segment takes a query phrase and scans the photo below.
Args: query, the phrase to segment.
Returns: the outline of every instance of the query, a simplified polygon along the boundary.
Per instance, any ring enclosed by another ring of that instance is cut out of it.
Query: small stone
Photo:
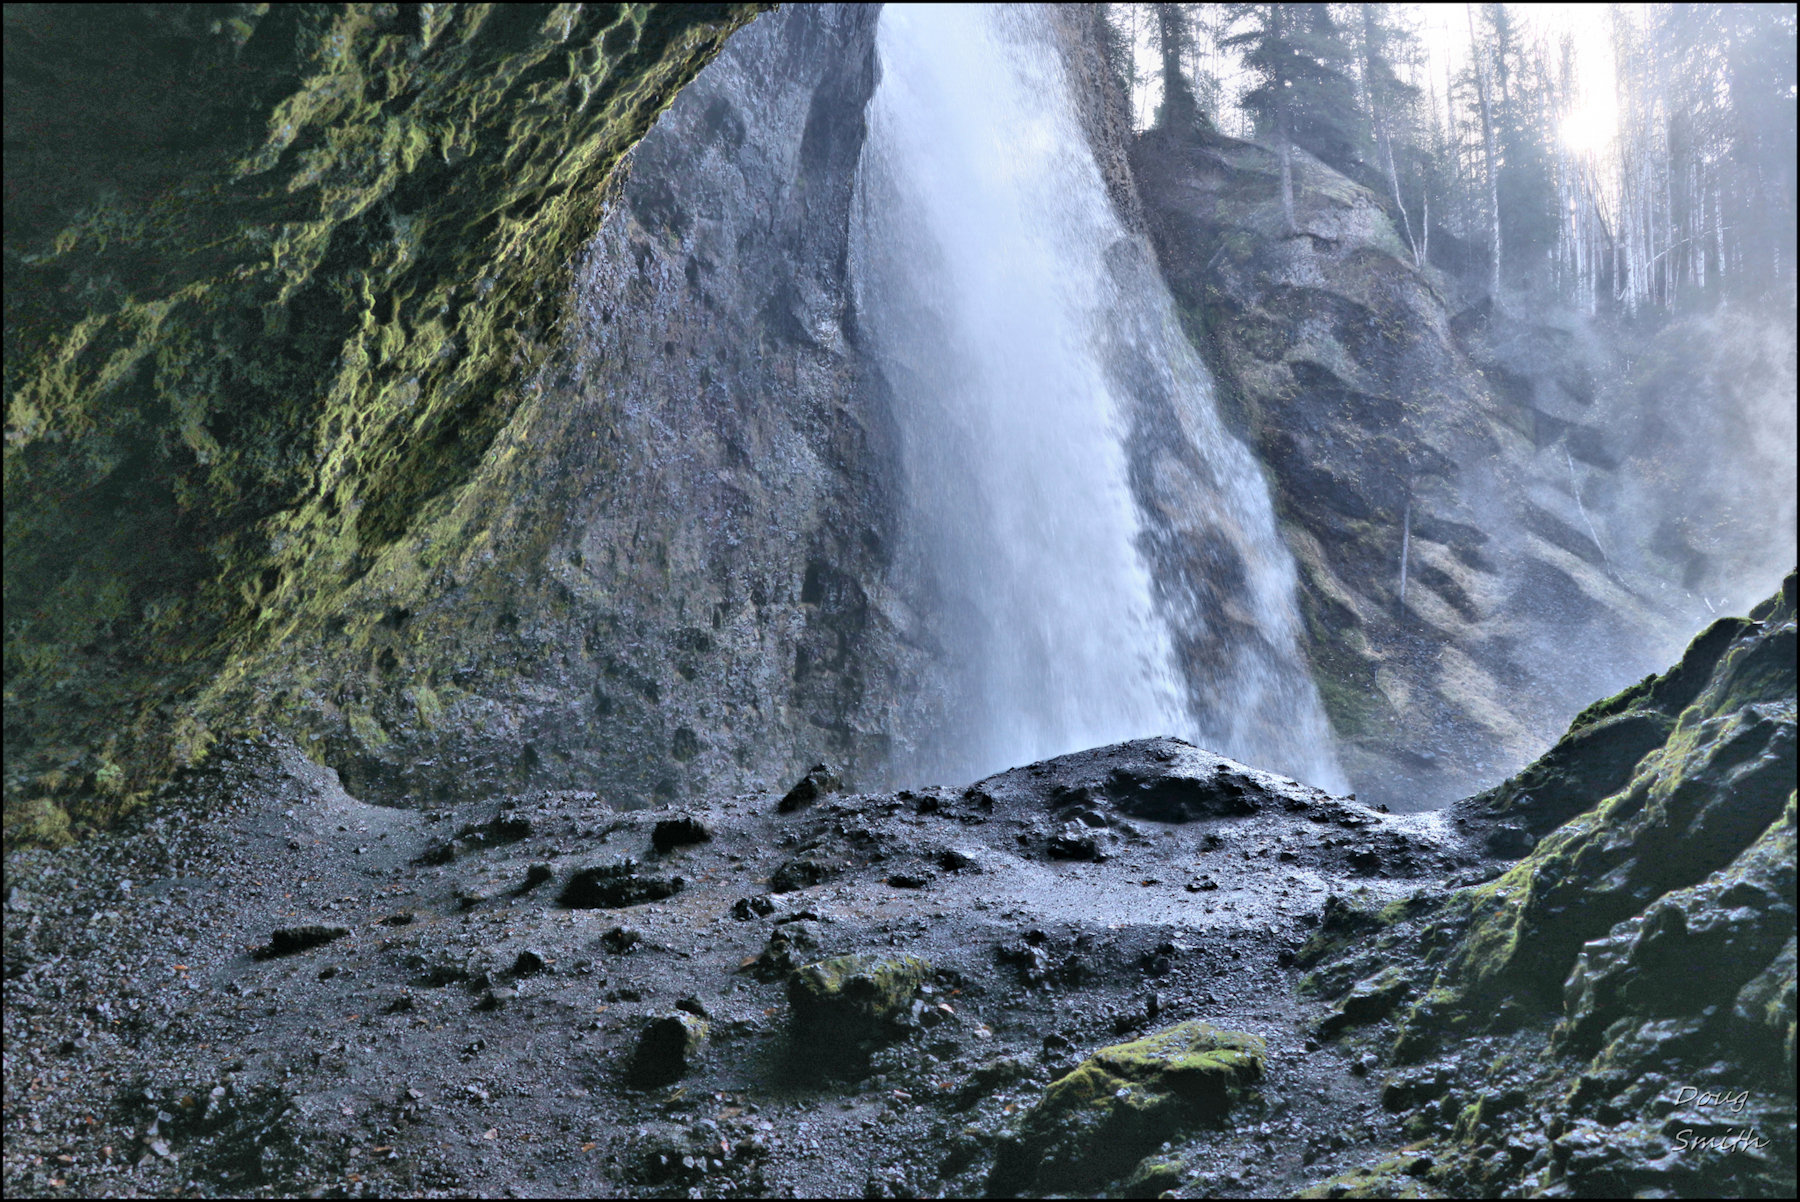
[[[1528,854],[1535,845],[1537,839],[1529,832],[1514,825],[1499,825],[1489,832],[1485,840],[1485,849],[1489,855],[1499,859],[1516,860]]]
[[[843,786],[841,780],[825,764],[816,764],[787,792],[778,805],[778,812],[790,813],[809,805],[825,795],[840,791]]]
[[[256,959],[267,959],[299,953],[346,936],[350,933],[347,928],[335,926],[305,925],[295,927],[279,928],[272,932],[269,944],[254,953]]]
[[[642,934],[635,929],[616,925],[601,936],[602,947],[610,953],[617,955],[629,954],[642,940]]]
[[[740,921],[748,921],[774,913],[778,907],[776,900],[766,895],[760,895],[752,898],[740,898],[734,903],[731,911],[734,918]]]
[[[810,919],[780,923],[771,934],[761,955],[746,965],[765,979],[777,979],[813,959],[821,948],[821,939],[818,927]]]
[[[477,1009],[484,1011],[493,1011],[501,1008],[517,998],[517,991],[511,988],[503,987],[495,987],[488,990],[477,1004]]]
[[[514,977],[522,977],[535,975],[545,970],[547,963],[542,954],[534,949],[527,948],[520,951],[514,961],[511,972]]]
[[[819,883],[832,874],[830,867],[809,856],[802,856],[782,864],[770,878],[770,890],[776,893],[792,892],[808,888]]]
[[[700,1017],[684,1011],[652,1017],[641,1031],[627,1074],[631,1085],[640,1088],[651,1088],[677,1081],[692,1068],[708,1036],[709,1024]]]
[[[539,885],[551,881],[554,877],[554,870],[548,862],[534,862],[527,868],[524,880],[521,886],[521,892],[528,892]]]
[[[558,899],[560,905],[569,908],[621,908],[670,897],[686,886],[682,878],[644,875],[637,874],[635,861],[629,859],[619,863],[589,867],[576,872],[565,885]]]
[[[654,850],[659,854],[666,854],[676,848],[708,841],[712,838],[711,832],[700,819],[691,815],[679,815],[656,822],[651,839]]]

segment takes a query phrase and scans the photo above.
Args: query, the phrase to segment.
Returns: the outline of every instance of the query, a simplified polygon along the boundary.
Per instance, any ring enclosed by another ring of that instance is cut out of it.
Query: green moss
[[[367,748],[377,748],[386,745],[390,740],[385,730],[370,712],[356,708],[348,713],[348,724],[351,735]]]
[[[1427,1182],[1432,1158],[1413,1154],[1404,1154],[1372,1165],[1337,1174],[1316,1185],[1298,1191],[1294,1196],[1303,1199],[1350,1198],[1439,1198],[1447,1195],[1434,1191]]]
[[[429,729],[434,726],[441,720],[444,710],[443,703],[437,692],[428,685],[420,684],[408,688],[404,693],[412,701],[419,724]]]
[[[823,1051],[842,1050],[863,1041],[878,1038],[905,1009],[930,972],[929,963],[914,956],[883,958],[851,954],[800,967],[789,979],[788,994],[797,1037]]]
[[[1187,1163],[1180,1157],[1150,1156],[1144,1158],[1114,1192],[1115,1197],[1146,1199],[1155,1198],[1180,1186],[1187,1173]]]
[[[73,841],[69,815],[58,803],[48,798],[34,797],[7,808],[4,823],[5,839],[8,846],[33,846],[53,848],[66,846]]]
[[[419,548],[454,564],[482,529],[489,494],[505,488],[505,448],[490,477],[478,470],[529,398],[519,387],[552,346],[565,315],[571,259],[592,232],[620,157],[758,5],[493,6],[279,6],[226,21],[205,5],[168,5],[113,13],[108,37],[94,38],[83,9],[9,14],[9,66],[55,61],[57,69],[9,71],[9,103],[33,114],[34,139],[8,148],[5,470],[9,807],[45,769],[114,734],[130,789],[203,752],[206,739],[170,737],[184,717],[207,729],[256,719],[249,667],[276,645],[316,644],[357,583],[381,572],[403,605],[431,587]]]
[[[1091,1191],[1125,1174],[1145,1154],[1192,1123],[1223,1115],[1264,1073],[1267,1050],[1261,1037],[1217,1029],[1201,1021],[1188,1021],[1135,1041],[1101,1048],[1070,1073],[1052,1083],[1024,1119],[1015,1140],[1003,1148],[989,1183],[995,1193]]]

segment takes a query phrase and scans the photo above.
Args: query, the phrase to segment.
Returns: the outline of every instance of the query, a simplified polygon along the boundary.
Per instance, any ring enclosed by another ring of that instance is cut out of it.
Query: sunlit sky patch
[[[1619,121],[1614,72],[1614,19],[1640,24],[1648,17],[1648,4],[1515,4],[1507,6],[1526,45],[1542,45],[1554,60],[1565,35],[1572,40],[1577,89],[1572,108],[1558,131],[1563,145],[1573,153],[1600,157],[1609,152],[1615,139]],[[1412,82],[1435,101],[1442,123],[1449,81],[1465,69],[1469,60],[1470,10],[1466,4],[1398,4],[1403,23],[1418,29],[1426,56]],[[1160,81],[1151,69],[1132,97],[1138,124],[1148,124],[1160,99]],[[1147,11],[1138,16],[1137,54],[1140,67],[1156,63],[1155,26]],[[1223,56],[1213,64],[1231,100],[1249,83],[1230,56]],[[1228,110],[1217,115],[1225,131],[1245,136],[1245,119],[1240,111]]]
[[[1542,44],[1554,61],[1564,36],[1572,39],[1577,80],[1575,100],[1558,133],[1565,147],[1574,153],[1596,155],[1607,151],[1618,131],[1618,110],[1614,74],[1613,25],[1615,8],[1620,18],[1637,24],[1646,18],[1648,5],[1638,5],[1573,4],[1514,4],[1506,6],[1526,44]],[[1447,76],[1463,71],[1469,60],[1469,6],[1462,4],[1403,4],[1416,15],[1440,106],[1440,121]]]

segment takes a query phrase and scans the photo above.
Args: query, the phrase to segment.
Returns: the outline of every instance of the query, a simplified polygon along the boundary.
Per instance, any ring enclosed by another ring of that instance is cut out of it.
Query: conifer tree
[[[1157,125],[1173,129],[1187,129],[1199,125],[1201,120],[1200,109],[1183,68],[1183,60],[1187,53],[1192,39],[1189,17],[1184,5],[1172,3],[1160,3],[1155,6],[1161,64],[1162,102],[1157,115]]]
[[[1360,165],[1354,92],[1347,71],[1351,56],[1326,4],[1234,4],[1230,9],[1237,32],[1224,39],[1226,45],[1241,48],[1244,66],[1256,83],[1241,99],[1252,116],[1259,136],[1274,139],[1281,162],[1283,213],[1289,229],[1295,229],[1292,178],[1292,147],[1299,146],[1340,170],[1355,172]]]

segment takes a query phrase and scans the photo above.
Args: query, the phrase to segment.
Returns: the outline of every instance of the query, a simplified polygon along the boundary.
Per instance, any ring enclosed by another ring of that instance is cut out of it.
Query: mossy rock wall
[[[879,621],[864,587],[883,557],[882,411],[845,404],[859,386],[855,355],[819,332],[840,314],[841,238],[872,68],[873,11],[782,13],[757,26],[755,51],[793,70],[725,69],[625,183],[623,157],[759,6],[256,6],[107,9],[19,6],[7,9],[6,730],[9,838],[105,822],[236,725],[281,725],[373,799],[401,802],[530,783],[614,781],[625,805],[706,782],[772,778],[829,753],[840,763],[884,750],[857,716],[866,688],[856,639]],[[725,263],[754,220],[765,243],[758,262]],[[743,709],[767,727],[726,738],[717,718]],[[770,512],[797,483],[806,490],[794,514]],[[695,468],[692,435],[720,462]]]
[[[1795,576],[1779,592],[1743,618],[1724,618],[1694,641],[1679,664],[1585,710],[1553,750],[1499,787],[1455,806],[1452,822],[1478,840],[1497,825],[1545,834],[1527,856],[1498,876],[1400,912],[1328,914],[1328,934],[1307,949],[1310,993],[1345,997],[1339,1014],[1348,1018],[1358,981],[1380,970],[1411,982],[1408,1006],[1331,1026],[1382,1051],[1392,1068],[1382,1098],[1419,1140],[1411,1155],[1341,1180],[1377,1191],[1402,1161],[1417,1183],[1450,1196],[1497,1196],[1545,1189],[1584,1197],[1664,1190],[1675,1196],[1785,1196],[1793,1191],[1795,1167]],[[1641,734],[1654,725],[1664,736],[1645,750]]]

